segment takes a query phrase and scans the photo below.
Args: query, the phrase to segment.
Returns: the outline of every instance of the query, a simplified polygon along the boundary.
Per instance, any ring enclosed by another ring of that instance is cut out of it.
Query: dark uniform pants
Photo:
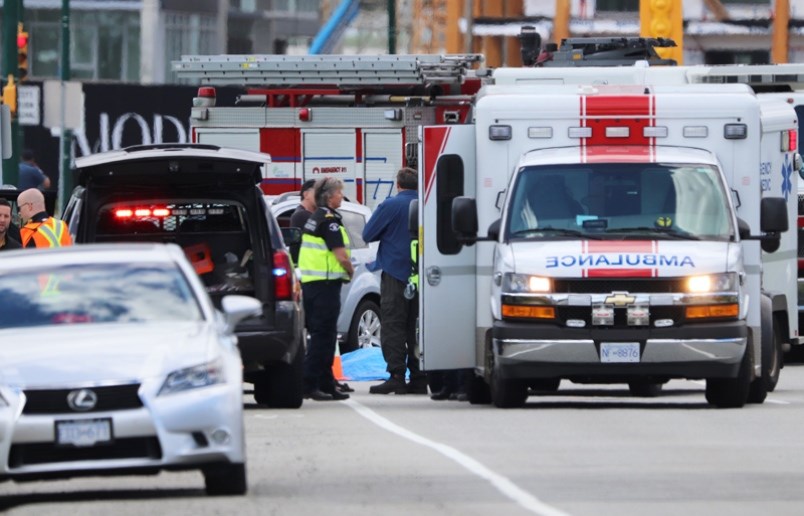
[[[304,366],[304,376],[305,388],[308,392],[317,389],[329,392],[334,388],[332,372],[332,367],[337,341],[337,321],[340,310],[340,303],[341,281],[322,281],[303,282],[302,286],[306,325],[309,336],[308,347],[306,351]]]
[[[418,295],[409,300],[404,297],[404,292],[407,282],[403,282],[384,272],[381,276],[381,345],[383,356],[387,364],[387,371],[393,375],[403,375],[410,369],[411,378],[422,376],[419,364],[419,354],[416,333],[416,328],[418,313]]]

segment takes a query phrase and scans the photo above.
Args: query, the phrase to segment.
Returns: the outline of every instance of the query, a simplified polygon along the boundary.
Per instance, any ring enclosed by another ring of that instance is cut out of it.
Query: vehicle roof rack
[[[311,55],[299,56],[277,55],[222,55],[182,56],[181,61],[172,61],[172,69],[181,78],[200,79],[201,84],[230,85],[269,86],[309,85],[338,87],[343,89],[356,88],[364,89],[379,86],[398,86],[461,85],[470,68],[483,62],[483,54],[409,54],[405,55]]]
[[[804,65],[797,63],[790,64],[750,65],[714,65],[701,69],[691,68],[689,74],[690,82],[713,84],[727,84],[732,83],[749,85],[756,92],[789,92],[804,89]]]
[[[532,57],[525,64],[531,66],[556,67],[629,66],[639,61],[645,61],[650,65],[677,65],[674,59],[664,59],[657,53],[656,48],[676,47],[676,43],[672,39],[664,38],[620,37],[583,37],[562,39],[561,45],[548,44],[538,53],[528,46],[538,45],[540,39],[532,37],[533,27],[524,25],[520,36],[523,46],[523,57],[528,56]]]

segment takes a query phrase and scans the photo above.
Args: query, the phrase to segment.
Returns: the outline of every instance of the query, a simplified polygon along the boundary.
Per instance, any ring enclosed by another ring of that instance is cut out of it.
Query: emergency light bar
[[[780,149],[782,152],[795,151],[797,150],[797,131],[793,130],[787,131],[781,131],[781,144]]]

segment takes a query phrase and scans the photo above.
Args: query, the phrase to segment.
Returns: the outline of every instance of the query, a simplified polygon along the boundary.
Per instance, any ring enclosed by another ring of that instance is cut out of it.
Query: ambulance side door
[[[419,269],[420,345],[423,369],[428,370],[471,368],[475,366],[476,287],[476,246],[460,246],[451,228],[451,201],[458,196],[475,197],[475,125],[454,125],[450,126],[427,126],[420,128],[419,181]]]

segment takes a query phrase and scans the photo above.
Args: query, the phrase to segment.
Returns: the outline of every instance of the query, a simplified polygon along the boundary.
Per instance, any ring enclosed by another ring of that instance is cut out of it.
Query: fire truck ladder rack
[[[180,78],[200,79],[201,84],[267,86],[294,86],[305,85],[334,86],[342,89],[384,86],[398,86],[461,85],[471,66],[483,63],[483,56],[479,54],[426,55],[412,55],[361,56],[319,55],[306,56],[244,55],[182,56],[181,60],[172,62],[172,68]]]

